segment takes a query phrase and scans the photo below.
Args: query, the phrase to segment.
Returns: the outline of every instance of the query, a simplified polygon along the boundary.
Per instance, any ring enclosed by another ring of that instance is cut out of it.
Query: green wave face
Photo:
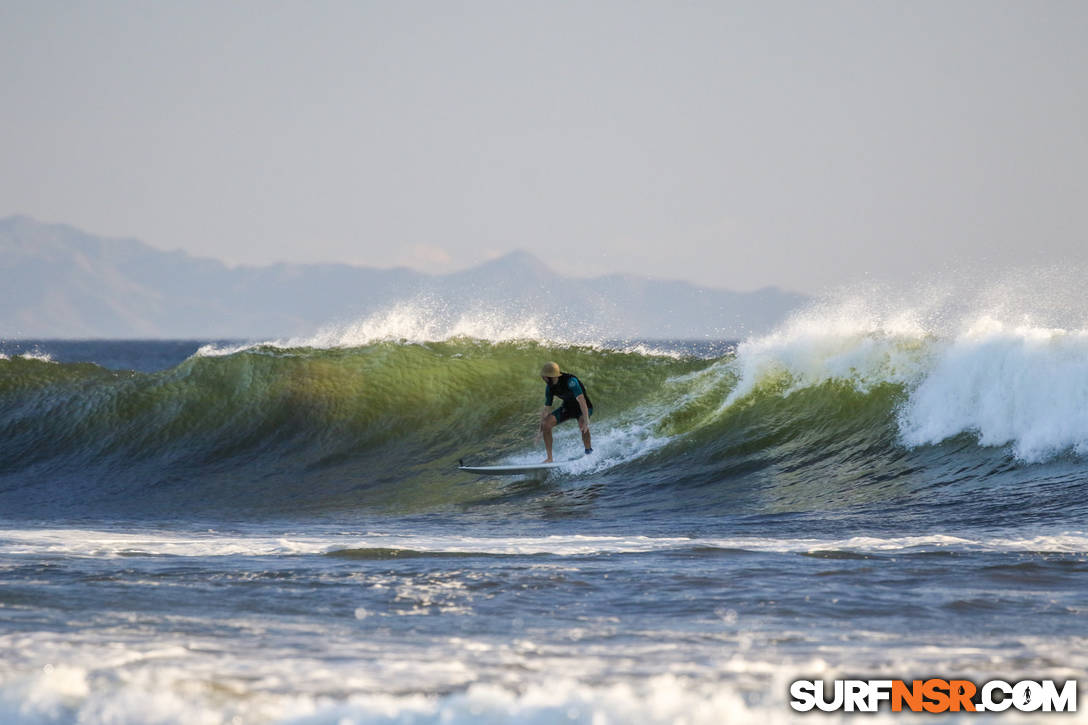
[[[193,357],[171,370],[153,374],[116,373],[88,364],[71,365],[20,359],[0,361],[2,475],[34,490],[47,485],[40,472],[75,480],[83,497],[123,499],[134,495],[179,505],[203,505],[204,500],[223,503],[316,506],[371,505],[416,508],[475,499],[479,491],[454,484],[456,460],[467,455],[480,460],[540,452],[532,442],[545,393],[538,369],[544,360],[556,359],[585,380],[595,400],[595,426],[637,419],[646,404],[667,406],[670,379],[708,367],[711,362],[584,347],[553,348],[539,343],[489,343],[465,339],[425,344],[379,343],[352,349],[254,348],[223,356]]]

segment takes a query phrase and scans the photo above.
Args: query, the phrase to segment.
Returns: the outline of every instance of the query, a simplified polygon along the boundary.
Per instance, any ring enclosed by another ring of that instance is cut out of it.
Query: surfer
[[[546,394],[545,407],[541,413],[540,433],[543,437],[547,456],[545,463],[553,462],[553,449],[552,427],[569,419],[577,419],[586,454],[592,453],[589,423],[589,419],[593,411],[592,403],[581,381],[574,374],[561,372],[558,363],[548,362],[542,367],[541,376],[546,384]],[[555,398],[562,400],[562,405],[554,410],[550,410]]]

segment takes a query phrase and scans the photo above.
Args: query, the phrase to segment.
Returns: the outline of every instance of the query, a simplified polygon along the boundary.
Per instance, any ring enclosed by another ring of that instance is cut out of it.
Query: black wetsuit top
[[[555,384],[546,385],[546,400],[545,405],[552,405],[554,398],[558,396],[563,402],[563,408],[577,409],[577,416],[581,414],[580,407],[577,402],[577,398],[580,394],[585,396],[587,408],[592,409],[593,405],[585,387],[577,377],[569,373],[562,373]]]

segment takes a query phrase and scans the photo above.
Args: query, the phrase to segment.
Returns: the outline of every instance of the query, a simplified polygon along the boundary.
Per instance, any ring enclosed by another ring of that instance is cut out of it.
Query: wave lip
[[[495,344],[510,343],[528,343],[555,348],[586,347],[594,349],[622,351],[653,357],[682,358],[692,354],[675,349],[675,345],[633,340],[619,340],[609,337],[607,327],[582,325],[572,330],[550,313],[538,310],[517,312],[487,308],[452,311],[440,302],[424,299],[398,303],[357,321],[328,324],[311,335],[227,344],[211,343],[201,346],[194,355],[201,357],[221,357],[262,348],[281,350],[330,350],[368,347],[382,343],[399,343],[420,344],[460,341]]]
[[[312,335],[235,345],[204,345],[196,354],[203,356],[219,356],[232,354],[256,347],[327,349],[358,348],[385,342],[431,343],[463,339],[496,343],[526,341],[564,346],[599,340],[599,330],[582,329],[575,337],[560,334],[561,325],[538,312],[516,314],[490,309],[480,309],[455,312],[436,300],[419,299],[400,303],[356,321],[326,325]]]

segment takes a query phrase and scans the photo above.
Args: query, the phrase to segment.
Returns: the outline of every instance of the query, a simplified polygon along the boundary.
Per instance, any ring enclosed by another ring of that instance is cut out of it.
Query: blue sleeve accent
[[[579,395],[583,395],[584,391],[577,378],[571,378],[568,387],[570,391],[574,393],[576,398]]]
[[[553,395],[551,391],[550,386],[546,385],[546,394],[545,405],[550,407],[553,403]]]

